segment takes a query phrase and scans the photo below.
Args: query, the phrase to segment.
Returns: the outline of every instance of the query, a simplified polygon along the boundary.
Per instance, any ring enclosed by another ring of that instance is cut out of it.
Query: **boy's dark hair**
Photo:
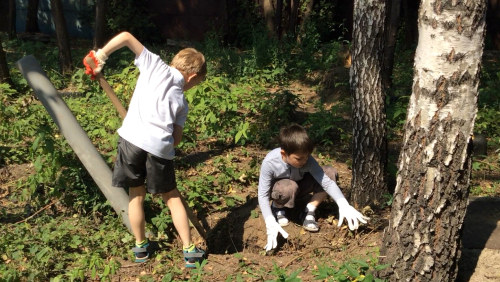
[[[300,153],[306,153],[311,154],[314,148],[314,144],[309,137],[305,129],[301,126],[297,124],[293,124],[281,128],[279,136],[279,142],[280,146],[287,154]]]

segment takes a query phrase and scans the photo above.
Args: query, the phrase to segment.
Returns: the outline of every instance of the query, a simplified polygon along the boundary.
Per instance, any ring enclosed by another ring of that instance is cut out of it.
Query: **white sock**
[[[315,206],[310,203],[308,203],[306,207],[306,213],[309,212],[313,212],[313,214],[316,208],[316,206]],[[306,218],[306,220],[315,220],[314,216],[312,215],[307,215]]]

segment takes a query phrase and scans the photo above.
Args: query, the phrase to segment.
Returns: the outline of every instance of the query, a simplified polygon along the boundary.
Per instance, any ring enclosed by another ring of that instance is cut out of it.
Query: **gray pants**
[[[273,186],[271,194],[271,198],[276,204],[284,206],[288,208],[294,208],[296,201],[308,195],[312,192],[313,194],[321,192],[325,192],[321,185],[314,179],[310,173],[306,173],[302,180],[296,181],[298,182],[288,179],[281,179],[276,181]],[[331,179],[336,182],[338,181],[338,173],[336,169],[331,166],[322,166],[323,170],[326,175]]]

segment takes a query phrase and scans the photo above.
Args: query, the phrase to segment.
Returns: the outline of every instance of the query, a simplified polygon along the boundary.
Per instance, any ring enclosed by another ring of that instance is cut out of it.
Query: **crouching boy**
[[[321,167],[311,155],[314,146],[305,129],[299,125],[293,124],[281,129],[279,137],[279,148],[274,149],[266,155],[261,166],[258,190],[258,199],[260,208],[266,224],[267,237],[266,252],[277,247],[277,236],[279,232],[285,239],[289,235],[282,227],[287,226],[289,222],[285,208],[294,209],[298,199],[299,200],[312,193],[312,197],[305,207],[302,225],[304,229],[313,232],[319,231],[319,227],[315,217],[315,211],[319,204],[329,195],[337,203],[339,210],[339,227],[345,218],[351,231],[359,227],[359,222],[366,223],[368,219],[349,204],[337,185],[337,171],[331,167]]]

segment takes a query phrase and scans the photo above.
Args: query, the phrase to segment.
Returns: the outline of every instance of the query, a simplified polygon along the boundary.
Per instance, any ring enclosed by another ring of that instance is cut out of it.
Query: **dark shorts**
[[[271,194],[271,199],[279,205],[282,205],[288,208],[294,208],[296,201],[301,199],[307,196],[311,193],[315,194],[321,192],[326,192],[325,191],[318,182],[314,179],[310,173],[306,173],[301,181],[296,181],[298,182],[288,179],[284,179],[278,180],[274,183]],[[337,183],[338,180],[338,173],[336,169],[330,166],[323,166],[323,170],[327,176]]]
[[[116,187],[122,187],[127,188],[140,186],[146,183],[147,191],[153,194],[166,193],[176,189],[176,181],[173,160],[169,160],[157,157],[132,144],[120,137],[118,143],[118,152],[113,171],[112,180],[112,185]]]

